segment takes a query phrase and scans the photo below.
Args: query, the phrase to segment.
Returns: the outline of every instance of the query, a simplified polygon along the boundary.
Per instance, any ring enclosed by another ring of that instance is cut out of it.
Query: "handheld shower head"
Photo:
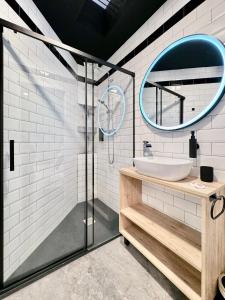
[[[110,113],[110,110],[108,106],[109,105],[106,105],[104,101],[99,99],[98,98],[98,102],[106,107],[108,113],[109,111]]]

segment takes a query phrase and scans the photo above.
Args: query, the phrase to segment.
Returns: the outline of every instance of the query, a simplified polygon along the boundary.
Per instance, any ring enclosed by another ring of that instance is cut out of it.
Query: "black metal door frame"
[[[3,178],[4,170],[3,172],[4,143],[4,110],[3,112],[4,106],[4,58],[3,37],[3,26],[0,25],[0,286],[1,290],[3,288],[4,276],[4,191],[3,185],[4,183]]]

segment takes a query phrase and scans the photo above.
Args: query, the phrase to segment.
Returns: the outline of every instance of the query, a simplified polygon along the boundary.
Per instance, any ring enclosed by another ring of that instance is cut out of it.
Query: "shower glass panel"
[[[4,34],[4,283],[7,285],[25,277],[71,254],[87,248],[86,200],[85,196],[86,156],[85,107],[83,94],[79,90],[77,79],[71,73],[57,58],[52,52],[53,48],[27,36],[5,29]],[[65,59],[73,63],[74,59],[69,52],[57,49]],[[88,158],[87,167],[92,158]],[[89,210],[90,218],[93,210]],[[83,105],[79,104],[83,101]]]
[[[99,85],[95,87],[95,120],[97,128],[97,132],[95,136],[95,150],[97,163],[94,165],[97,170],[95,180],[95,203],[94,207],[96,223],[95,222],[94,240],[95,244],[99,244],[118,236],[119,232],[119,168],[132,165],[133,151],[133,99],[134,93],[133,78],[126,74],[116,71]],[[104,133],[104,141],[100,141],[99,136],[99,126]],[[98,77],[98,68],[95,68],[95,76]],[[105,74],[109,71],[106,67],[103,67]],[[123,100],[125,104],[123,107]]]

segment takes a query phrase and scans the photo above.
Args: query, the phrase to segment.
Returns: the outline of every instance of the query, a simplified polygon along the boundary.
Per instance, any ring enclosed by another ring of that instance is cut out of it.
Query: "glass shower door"
[[[85,120],[82,116],[83,109],[78,102],[78,86],[77,81],[71,73],[54,55],[51,48],[34,39],[5,29],[4,34],[4,281],[7,285],[25,277],[73,253],[86,249],[86,198],[78,199],[78,185],[84,185],[85,165],[80,164],[80,154],[85,153],[86,145],[85,132],[80,132],[78,127],[85,126]],[[68,59],[73,59],[68,52],[57,50]]]

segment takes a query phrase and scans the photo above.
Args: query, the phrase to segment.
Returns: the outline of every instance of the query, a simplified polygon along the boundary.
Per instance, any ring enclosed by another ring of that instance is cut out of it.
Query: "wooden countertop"
[[[137,170],[133,167],[129,167],[131,168],[124,168],[120,169],[120,173],[127,176],[146,182],[152,183],[168,187],[172,189],[181,191],[190,194],[200,197],[208,198],[209,197],[225,188],[225,183],[219,182],[210,182],[212,183],[203,182],[198,178],[189,176],[182,180],[174,182],[170,181],[167,181],[152,177],[143,175],[137,172]],[[204,184],[205,188],[201,189],[194,187],[193,183],[199,183]]]

